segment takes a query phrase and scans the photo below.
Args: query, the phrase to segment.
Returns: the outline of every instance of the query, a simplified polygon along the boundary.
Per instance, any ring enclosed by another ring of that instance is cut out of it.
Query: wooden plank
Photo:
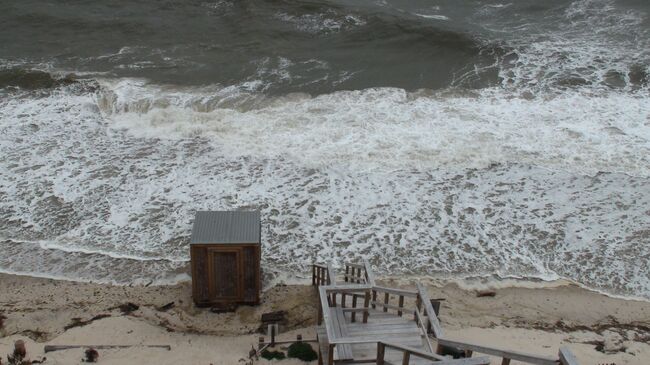
[[[426,290],[422,284],[418,281],[417,286],[418,290],[421,301],[433,330],[435,338],[443,337],[443,331],[436,314],[432,307],[430,299]]]
[[[387,348],[393,348],[398,350],[408,352],[419,357],[427,359],[434,361],[441,360],[445,360],[446,357],[432,353],[426,352],[412,347],[399,345],[391,341],[392,342],[383,342]]]
[[[421,332],[422,338],[422,339],[426,344],[428,349],[431,353],[435,352],[429,339],[427,329],[424,325],[424,322],[421,314],[419,310],[416,309],[415,313],[418,318],[417,322],[421,325],[418,326]]]
[[[333,285],[329,285],[325,286],[328,292],[334,291],[338,291],[342,292],[344,291],[348,293],[353,292],[365,292],[365,290],[373,289],[372,288],[372,287],[368,285],[364,284],[357,284],[339,285],[331,284]]]
[[[395,310],[399,312],[403,310],[404,308],[405,307],[400,307],[396,305],[390,304],[388,304],[384,302],[380,302],[372,301],[371,304],[372,305],[380,306],[384,308],[384,312],[387,312],[387,309],[391,309]],[[391,313],[391,315],[396,315],[393,313]]]
[[[473,344],[441,338],[438,338],[438,344],[446,346],[455,347],[464,350],[471,350],[475,352],[506,358],[513,360],[525,362],[538,365],[557,365],[557,359],[549,357],[535,355],[513,351],[490,347]]]
[[[330,309],[329,304],[327,300],[327,293],[324,286],[320,286],[319,289],[319,294],[322,311],[322,318],[326,331],[329,342],[335,340],[334,333],[331,327],[333,325],[331,324],[332,320],[330,314]]]
[[[367,259],[363,259],[363,265],[365,270],[366,276],[366,282],[371,285],[375,287],[375,277],[371,267]]]
[[[370,295],[370,291],[366,291],[364,295],[364,308],[365,310],[363,314],[363,323],[367,323],[369,315]]]
[[[365,267],[361,264],[359,264],[350,262],[346,262],[345,265],[346,266],[350,266],[350,267],[363,269]]]
[[[564,365],[579,365],[577,359],[568,347],[564,346],[559,348],[559,359],[561,364]]]
[[[399,289],[383,287],[381,286],[374,286],[374,289],[380,292],[387,292],[394,295],[402,295],[406,297],[409,297],[416,298],[418,294],[416,291],[412,291]]]
[[[333,307],[334,318],[333,322],[335,329],[340,335],[342,337],[348,337],[349,335],[347,330],[345,317],[341,307]],[[349,360],[353,359],[352,349],[350,345],[346,344],[337,344],[336,349],[338,356],[338,360]]]
[[[336,283],[336,272],[333,267],[333,266],[330,261],[330,263],[327,264],[327,284],[330,285],[335,285]]]
[[[417,327],[405,326],[379,326],[375,327],[348,327],[349,334],[372,335],[378,334],[397,333],[403,333],[407,334],[410,333],[416,337],[420,337],[420,332]]]

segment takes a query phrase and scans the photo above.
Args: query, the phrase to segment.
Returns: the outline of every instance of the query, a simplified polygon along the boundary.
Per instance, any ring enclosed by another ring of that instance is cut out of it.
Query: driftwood
[[[287,312],[282,310],[281,311],[277,311],[265,313],[262,314],[261,319],[262,323],[265,324],[269,324],[282,323],[286,322],[286,316]]]
[[[171,302],[156,308],[159,311],[166,311],[174,307],[175,306],[175,302]]]
[[[496,296],[496,292],[491,290],[485,290],[481,291],[478,291],[476,294],[477,297],[494,297]]]
[[[171,345],[47,345],[43,347],[45,353],[50,352],[62,350],[82,348],[104,349],[125,348],[139,347],[152,348],[156,348],[165,349],[171,351]]]

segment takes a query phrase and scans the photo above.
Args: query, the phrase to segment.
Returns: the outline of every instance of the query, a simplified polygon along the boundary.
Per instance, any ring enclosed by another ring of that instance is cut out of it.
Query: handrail
[[[443,336],[443,331],[437,316],[432,306],[431,302],[424,286],[418,281],[417,286],[420,298],[423,305],[429,321],[433,330],[434,335],[437,339]]]
[[[489,347],[442,338],[438,338],[438,345],[448,346],[458,348],[462,350],[470,350],[484,354],[496,356],[513,360],[539,365],[557,365],[559,360],[549,357],[529,354],[520,352],[501,349],[497,348]]]
[[[375,286],[375,280],[374,273],[367,259],[363,259],[363,266],[365,271],[366,281],[369,285]]]
[[[323,321],[325,325],[325,329],[330,343],[335,339],[334,333],[330,326],[330,320],[329,303],[326,288],[325,286],[321,286],[318,288],[319,292],[319,296],[322,315]]]
[[[418,309],[416,308],[415,312],[417,317],[418,326],[424,339],[426,340],[427,346],[432,353],[436,353],[435,352],[429,340],[426,327],[424,326],[424,322],[422,316],[422,315]]]
[[[435,354],[426,353],[412,347],[395,344],[395,343],[379,341],[377,344],[377,358],[376,363],[379,365],[384,365],[384,361],[385,347],[393,348],[403,352],[404,354],[403,364],[409,364],[411,355],[432,361],[437,365],[490,365],[490,358],[486,357],[481,357],[458,359],[451,359]]]
[[[396,295],[402,295],[408,297],[416,298],[418,294],[418,292],[409,290],[401,289],[390,288],[379,286],[373,286],[373,290],[384,292]]]

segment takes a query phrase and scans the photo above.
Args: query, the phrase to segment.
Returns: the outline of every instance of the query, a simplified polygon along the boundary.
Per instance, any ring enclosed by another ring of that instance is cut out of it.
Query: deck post
[[[421,302],[422,300],[419,294],[418,294],[416,298],[416,311],[420,311],[421,309]],[[414,313],[414,321],[417,321],[417,313]]]
[[[403,308],[404,306],[404,297],[405,296],[401,295],[399,297],[399,305],[398,303],[399,308]],[[402,317],[402,310],[398,310],[398,316]]]
[[[403,354],[402,365],[409,365],[410,361],[410,353],[405,351]]]
[[[385,346],[384,343],[380,342],[378,342],[377,345],[377,355],[376,364],[379,365],[384,365]]]
[[[372,292],[372,298],[373,304],[372,305],[372,309],[375,309],[376,308],[376,304],[374,304],[375,301],[376,303],[377,297],[377,291],[373,289]]]
[[[323,310],[321,302],[321,300],[318,300],[318,325],[321,325],[323,320]],[[320,297],[320,292],[319,295]]]
[[[367,323],[368,319],[369,313],[368,309],[370,301],[370,291],[366,290],[365,292],[364,303],[364,308],[366,309],[363,313],[363,323]]]
[[[335,345],[334,344],[330,344],[328,348],[328,365],[333,365],[334,363],[334,358],[333,360],[334,354],[334,349]]]
[[[353,308],[357,308],[357,294],[352,294],[352,306]],[[351,315],[351,321],[352,323],[356,322],[356,312],[352,312]]]
[[[383,311],[386,312],[388,311],[388,307],[387,305],[389,302],[389,297],[390,295],[387,291],[384,296],[384,304],[387,304],[383,307]]]
[[[511,360],[508,358],[504,357],[502,360],[501,365],[509,365]]]

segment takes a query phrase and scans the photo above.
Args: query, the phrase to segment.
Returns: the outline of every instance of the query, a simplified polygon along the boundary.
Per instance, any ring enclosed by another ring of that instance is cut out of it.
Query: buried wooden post
[[[269,324],[268,327],[268,334],[271,338],[271,347],[274,347],[275,345],[275,338],[277,334],[278,330],[278,325],[276,324]]]
[[[302,341],[302,335],[300,334],[299,333],[296,337],[296,341],[297,343],[301,343]]]

